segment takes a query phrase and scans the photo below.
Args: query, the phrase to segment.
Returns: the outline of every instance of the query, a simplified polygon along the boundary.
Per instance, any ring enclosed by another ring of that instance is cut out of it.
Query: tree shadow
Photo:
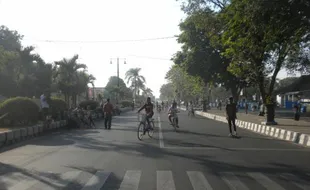
[[[61,178],[61,174],[58,174],[46,172],[37,171],[33,170],[29,170],[17,167],[13,165],[8,164],[0,163],[0,168],[1,168],[0,172],[0,176],[11,177],[9,178],[17,182],[14,183],[16,183],[20,182],[24,180],[28,180],[32,179],[42,183],[47,186],[49,186],[55,189],[61,189],[65,187],[63,186],[68,186],[65,184],[79,186],[83,187],[81,186],[83,185],[78,183],[80,182],[72,181],[68,181]],[[0,189],[9,189],[9,186],[14,185],[7,181],[6,182],[4,177],[0,177]],[[21,175],[16,175],[16,173],[20,174]]]

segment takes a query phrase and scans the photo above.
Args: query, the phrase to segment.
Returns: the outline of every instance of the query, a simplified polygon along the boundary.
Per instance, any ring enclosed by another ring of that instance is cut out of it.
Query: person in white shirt
[[[42,111],[44,118],[45,119],[47,118],[49,110],[49,104],[47,102],[47,91],[45,91],[40,97],[40,99]]]

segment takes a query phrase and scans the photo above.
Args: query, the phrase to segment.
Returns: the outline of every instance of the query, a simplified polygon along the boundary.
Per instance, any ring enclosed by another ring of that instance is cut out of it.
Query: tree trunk
[[[137,85],[137,78],[135,75],[134,80],[134,101],[136,101]]]
[[[86,95],[86,100],[89,100],[89,88],[87,86]]]
[[[96,97],[95,96],[95,87],[93,85],[92,88],[93,99],[94,101]]]

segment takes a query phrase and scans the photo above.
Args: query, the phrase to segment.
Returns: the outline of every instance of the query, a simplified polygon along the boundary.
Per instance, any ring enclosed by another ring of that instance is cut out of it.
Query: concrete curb
[[[34,137],[41,135],[41,134],[55,130],[59,128],[63,128],[67,125],[67,121],[66,120],[62,120],[60,121],[56,121],[52,123],[51,123],[49,127],[45,126],[42,124],[38,124],[31,126],[23,128],[17,129],[13,129],[8,131],[2,132],[0,132],[0,147],[3,146],[12,144],[16,142],[18,142]]]
[[[237,119],[236,122],[237,127],[249,130],[263,135],[268,136],[279,139],[292,142],[296,144],[308,147],[310,147],[310,135],[292,131],[283,129],[281,128],[273,127],[259,124],[240,120]],[[226,117],[208,113],[207,112],[195,111],[195,114],[214,120],[222,122],[227,123]],[[182,108],[180,108],[181,110],[186,111],[186,109]]]

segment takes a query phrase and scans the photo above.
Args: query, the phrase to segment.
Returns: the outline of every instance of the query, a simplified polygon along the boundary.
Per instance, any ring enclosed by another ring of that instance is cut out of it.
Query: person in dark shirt
[[[113,110],[114,109],[112,104],[110,103],[110,99],[108,98],[106,103],[103,105],[103,109],[105,117],[105,122],[104,120],[105,128],[106,129],[111,129],[111,124],[112,120]]]
[[[147,99],[147,102],[138,110],[138,114],[141,110],[145,109],[146,115],[146,120],[148,124],[148,126],[152,127],[150,125],[149,119],[153,117],[154,113],[153,108],[154,110],[154,106],[151,102],[151,98],[149,96]]]
[[[235,120],[237,119],[236,115],[237,109],[236,110],[236,105],[233,101],[233,97],[231,97],[229,98],[229,102],[226,106],[226,118],[228,122],[229,128],[229,132],[230,130],[229,136],[235,135],[235,136],[237,135],[236,128]],[[232,134],[231,124],[232,126],[233,124],[234,130],[234,134]]]

